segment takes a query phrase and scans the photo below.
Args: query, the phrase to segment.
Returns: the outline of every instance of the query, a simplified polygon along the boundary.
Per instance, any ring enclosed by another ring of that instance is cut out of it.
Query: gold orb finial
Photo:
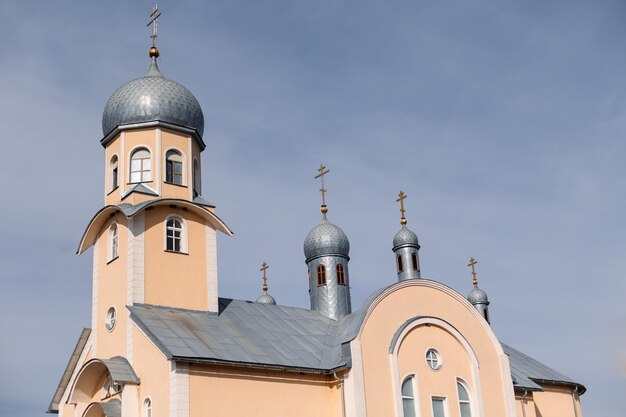
[[[159,49],[154,46],[150,48],[148,53],[149,57],[154,58],[158,58],[160,54]]]
[[[322,205],[320,208],[320,210],[322,214],[326,214],[328,211],[328,207],[326,205]]]

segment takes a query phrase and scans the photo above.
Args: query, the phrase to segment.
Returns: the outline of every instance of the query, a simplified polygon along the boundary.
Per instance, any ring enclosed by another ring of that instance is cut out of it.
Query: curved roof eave
[[[197,130],[184,126],[159,120],[154,120],[152,121],[140,122],[122,125],[116,127],[103,137],[100,142],[103,147],[106,147],[108,143],[122,131],[127,130],[155,127],[162,127],[183,132],[192,136],[202,151],[207,147]]]
[[[215,214],[198,204],[186,200],[165,198],[161,199],[150,200],[136,205],[127,204],[123,203],[119,205],[108,205],[99,210],[93,217],[86,228],[79,243],[76,253],[80,255],[93,245],[99,232],[108,219],[118,212],[122,212],[128,219],[149,207],[153,206],[168,205],[176,205],[187,209],[200,216],[211,225],[214,229],[222,232],[229,236],[234,234],[227,225]]]

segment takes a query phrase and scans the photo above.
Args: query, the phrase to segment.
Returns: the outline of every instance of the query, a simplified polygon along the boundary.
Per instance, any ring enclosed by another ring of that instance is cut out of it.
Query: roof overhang
[[[104,207],[96,213],[89,223],[83,234],[77,249],[77,254],[81,254],[94,244],[100,231],[109,218],[120,212],[124,214],[129,219],[141,212],[150,207],[162,206],[166,205],[171,206],[180,207],[200,216],[216,230],[218,230],[229,236],[234,234],[225,223],[216,215],[201,205],[187,200],[177,199],[155,199],[134,206],[129,204],[115,205],[109,205]]]
[[[106,147],[117,135],[123,131],[160,127],[184,133],[190,135],[195,141],[202,152],[207,147],[197,130],[184,126],[158,120],[151,121],[129,124],[118,126],[102,138],[100,142],[103,147]]]
[[[92,415],[96,416],[99,415],[104,414],[105,417],[121,417],[121,401],[118,399],[113,399],[107,402],[95,402],[88,405],[83,414],[83,416],[88,417]]]

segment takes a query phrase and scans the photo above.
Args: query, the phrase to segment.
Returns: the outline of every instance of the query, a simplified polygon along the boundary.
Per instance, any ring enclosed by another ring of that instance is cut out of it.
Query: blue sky
[[[192,90],[205,113],[203,192],[236,234],[218,239],[220,295],[253,300],[260,292],[259,263],[268,261],[270,291],[283,305],[309,306],[302,242],[310,229],[320,221],[318,184],[312,179],[321,161],[332,170],[327,179],[329,219],[343,228],[351,240],[350,274],[355,308],[373,291],[395,281],[391,241],[400,224],[395,197],[400,189],[406,191],[408,224],[420,237],[423,276],[440,281],[465,294],[472,288],[467,260],[474,255],[481,285],[490,295],[493,327],[500,339],[585,384],[589,390],[582,398],[585,416],[621,417],[626,386],[626,276],[626,163],[626,4],[618,1],[453,1],[370,2],[366,1],[160,2],[159,42],[161,72]],[[103,163],[101,116],[106,99],[117,87],[147,71],[149,1],[0,1],[0,110],[6,155],[0,167],[4,240],[0,238],[0,415],[19,416],[43,415],[82,328],[90,325],[91,255],[73,255],[84,227],[103,202]]]

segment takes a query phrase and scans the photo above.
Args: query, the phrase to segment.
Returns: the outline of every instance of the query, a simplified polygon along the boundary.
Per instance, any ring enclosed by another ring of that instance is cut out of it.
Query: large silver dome
[[[204,126],[204,117],[199,103],[192,93],[180,84],[163,76],[157,67],[156,58],[153,58],[149,71],[142,77],[128,82],[115,91],[106,104],[102,119],[103,136],[107,135],[117,127],[121,125],[153,121],[160,121],[194,129],[202,138]]]
[[[412,231],[405,226],[407,225],[402,225],[401,229],[397,232],[393,239],[393,251],[401,247],[408,246],[415,246],[419,249],[419,245],[417,235]]]
[[[304,252],[307,262],[313,258],[326,255],[338,255],[348,257],[350,246],[348,238],[341,228],[331,223],[324,217],[323,221],[312,229],[307,236],[304,242]]]
[[[484,291],[476,286],[471,290],[467,298],[470,303],[474,305],[477,304],[489,304],[488,297],[485,291]]]

